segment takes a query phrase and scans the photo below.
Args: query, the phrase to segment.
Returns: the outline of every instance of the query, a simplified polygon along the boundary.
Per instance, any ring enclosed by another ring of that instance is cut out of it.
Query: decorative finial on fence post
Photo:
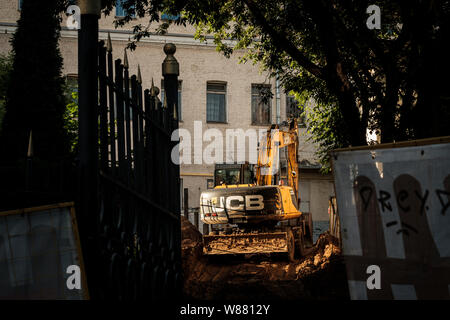
[[[32,132],[32,130],[31,129],[30,131],[28,147],[26,163],[25,180],[25,190],[30,192],[31,188],[32,180],[33,152]]]
[[[176,120],[177,120],[177,109],[175,103],[173,106],[173,119]]]
[[[82,14],[94,14],[100,16],[101,10],[101,0],[78,0],[78,3],[77,3],[80,8],[81,15]]]
[[[123,64],[124,68],[129,68],[127,53],[126,48],[124,50],[124,60]]]
[[[112,44],[110,34],[108,31],[107,43],[107,47],[106,48],[108,52],[112,52]]]
[[[175,45],[171,43],[167,43],[164,47],[164,51],[166,55],[166,57],[163,62],[162,65],[162,72],[163,76],[168,75],[174,75],[178,76],[179,74],[179,66],[178,62],[174,56],[174,55],[176,51],[176,47]]]
[[[141,84],[142,84],[142,80],[140,66],[138,63],[137,79],[138,83]]]
[[[28,146],[27,157],[29,158],[33,157],[33,143],[32,134],[32,130],[30,130],[29,141]]]
[[[167,99],[166,89],[165,91],[164,89],[164,97],[162,97],[164,100],[162,107],[166,109],[168,108]]]
[[[166,57],[162,64],[162,73],[164,77],[164,108],[167,108],[168,113],[170,118],[176,117],[176,115],[172,114],[178,104],[178,86],[179,64],[174,55],[176,51],[176,46],[171,43],[166,43],[163,49],[166,55]],[[169,109],[174,105],[174,110]]]
[[[161,102],[158,96],[160,92],[160,89],[159,88],[155,86],[154,89],[155,105],[155,110],[157,110],[163,106],[160,106]]]
[[[154,85],[154,82],[153,77],[151,83],[150,93],[152,97],[156,97],[156,89]]]

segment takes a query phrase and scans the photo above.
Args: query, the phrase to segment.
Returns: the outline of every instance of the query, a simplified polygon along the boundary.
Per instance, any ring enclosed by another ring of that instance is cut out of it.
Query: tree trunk
[[[386,86],[384,102],[382,106],[380,118],[381,136],[381,143],[388,143],[393,142],[396,138],[396,131],[395,127],[396,115],[396,109],[398,101],[399,79],[397,71],[395,69],[395,56],[390,60],[393,62],[388,64],[385,68],[386,80]]]
[[[337,97],[340,110],[344,120],[345,126],[341,129],[348,145],[355,146],[367,145],[366,135],[367,123],[363,124],[361,121],[360,112],[354,95],[350,86],[343,82],[344,77],[340,68],[336,68],[333,72],[328,73],[328,77],[327,86],[332,89],[331,92]]]

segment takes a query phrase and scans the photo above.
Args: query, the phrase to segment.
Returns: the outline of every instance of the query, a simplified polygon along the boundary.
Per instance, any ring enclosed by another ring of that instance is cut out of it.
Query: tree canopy
[[[9,84],[12,67],[12,62],[13,58],[11,54],[6,55],[0,55],[0,133],[1,135],[2,124],[5,111],[5,105],[7,90]]]
[[[124,0],[124,6],[128,11],[128,16],[115,22],[119,26],[132,21],[132,14],[147,18],[148,24],[134,24],[135,40],[157,33],[164,33],[170,23],[194,25],[197,29],[196,37],[204,41],[211,34],[218,50],[229,56],[236,50],[244,49],[246,53],[242,58],[259,62],[265,70],[279,77],[283,86],[302,100],[314,99],[316,103],[311,112],[309,127],[324,156],[330,148],[352,145],[363,145],[367,143],[366,134],[368,130],[378,132],[382,142],[386,142],[446,135],[450,135],[450,99],[448,74],[450,70],[449,50],[445,44],[450,37],[450,1],[438,0],[395,0],[375,1],[353,0],[235,0],[220,1],[216,0],[195,1],[185,0]],[[381,29],[369,29],[366,23],[371,14],[367,12],[370,5],[377,5],[381,10]],[[160,21],[161,11],[179,17],[174,21],[165,22],[152,29],[152,23]],[[103,0],[106,15],[113,7],[115,1]]]
[[[30,0],[24,0],[22,6],[18,27],[12,39],[13,59],[5,102],[6,113],[4,117],[0,143],[2,162],[14,163],[26,157],[30,133],[32,130],[34,156],[39,159],[48,160],[57,160],[69,155],[69,145],[66,131],[64,127],[64,114],[66,107],[66,99],[64,95],[64,79],[61,74],[62,65],[63,61],[58,46],[60,23],[61,2],[57,0],[34,1]]]

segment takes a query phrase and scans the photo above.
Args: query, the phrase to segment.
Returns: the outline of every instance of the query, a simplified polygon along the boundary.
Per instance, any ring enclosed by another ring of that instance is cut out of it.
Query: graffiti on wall
[[[398,163],[385,163],[384,172],[376,167],[386,159],[382,156],[373,163],[360,155],[346,157],[345,163],[335,166],[335,170],[341,170],[336,176],[336,191],[338,196],[345,205],[343,209],[347,214],[341,215],[344,235],[344,253],[350,290],[354,291],[352,297],[358,299],[450,299],[450,257],[449,253],[450,205],[450,176],[447,163],[439,162],[439,169],[436,171],[436,162],[426,160],[420,163],[401,155],[401,150],[396,148]],[[380,267],[380,288],[369,288],[368,278],[372,275],[367,271],[374,266]],[[354,172],[349,182],[348,173],[357,168]],[[444,157],[448,157],[448,147]]]

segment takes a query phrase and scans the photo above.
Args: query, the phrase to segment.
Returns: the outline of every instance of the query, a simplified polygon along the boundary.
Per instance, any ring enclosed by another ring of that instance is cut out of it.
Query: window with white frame
[[[164,14],[161,14],[161,20],[169,20],[174,21],[179,19],[180,17],[179,13],[178,15],[171,15],[166,13],[162,13]]]
[[[116,0],[116,17],[125,17],[127,14],[127,9],[125,9],[123,4],[124,4],[126,0]],[[132,11],[131,15],[134,19],[135,16],[135,13],[133,12]],[[132,9],[133,8],[129,9],[132,10]]]
[[[251,102],[252,120],[252,124],[257,125],[267,125],[271,123],[271,102],[272,98],[270,90],[271,89],[270,85],[264,84],[252,84],[251,93]]]
[[[286,118],[291,119],[297,118],[298,122],[301,126],[305,124],[305,117],[303,108],[304,108],[295,98],[294,96],[286,94]]]
[[[226,123],[226,82],[219,82],[211,81],[207,83],[207,122],[221,122]]]

